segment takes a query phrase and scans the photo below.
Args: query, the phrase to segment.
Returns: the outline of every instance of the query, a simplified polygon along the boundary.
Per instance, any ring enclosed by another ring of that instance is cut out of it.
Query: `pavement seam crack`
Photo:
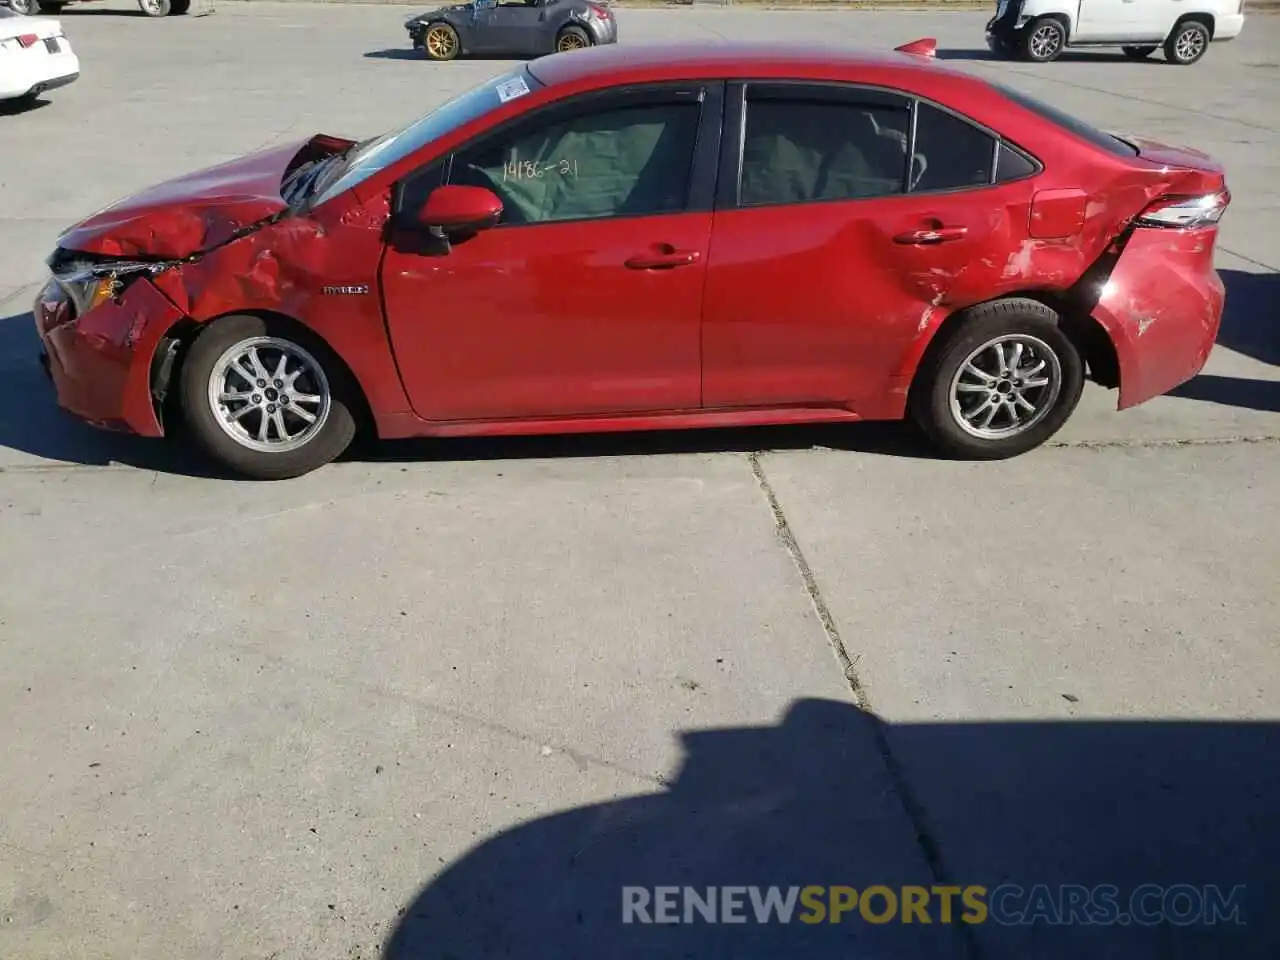
[[[1045,446],[1050,449],[1069,449],[1100,450],[1122,448],[1147,449],[1260,444],[1268,444],[1280,442],[1280,437],[1269,435],[1223,437],[1220,438],[1125,440],[1071,441],[1049,442]]]
[[[1280,269],[1225,247],[1219,245],[1219,249],[1223,252],[1254,265],[1265,269],[1272,272],[1280,272]]]
[[[939,844],[929,828],[923,805],[916,800],[905,771],[894,755],[886,733],[886,723],[872,708],[868,694],[858,675],[813,572],[793,531],[775,490],[764,472],[758,450],[747,455],[752,472],[766,500],[775,524],[775,532],[801,576],[807,594],[850,687],[855,706],[865,714],[892,790],[908,821],[918,847],[936,886],[954,886],[944,865]],[[956,925],[952,931],[964,955],[975,960],[980,956],[975,937],[965,925]]]
[[[851,690],[855,704],[860,709],[871,712],[870,698],[858,675],[810,566],[792,530],[776,494],[763,469],[758,452],[750,452],[747,457],[753,474],[766,500],[775,524],[775,532],[799,573],[808,597]]]

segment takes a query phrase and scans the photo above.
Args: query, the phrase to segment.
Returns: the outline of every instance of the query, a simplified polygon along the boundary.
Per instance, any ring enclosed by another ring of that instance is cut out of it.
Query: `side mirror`
[[[458,185],[439,186],[431,192],[419,212],[418,217],[419,222],[430,229],[443,233],[468,233],[488,228],[497,224],[504,208],[498,196],[491,191],[482,187]]]

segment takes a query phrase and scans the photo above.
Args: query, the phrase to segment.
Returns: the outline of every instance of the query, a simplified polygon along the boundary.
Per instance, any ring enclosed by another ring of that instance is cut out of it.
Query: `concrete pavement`
[[[1112,394],[1094,388],[1056,446],[1004,464],[951,464],[924,459],[892,429],[818,430],[390,445],[294,482],[266,485],[204,479],[154,445],[98,433],[59,416],[37,366],[27,308],[52,238],[64,224],[153,181],[316,129],[366,136],[406,120],[507,65],[489,60],[433,65],[404,58],[403,7],[225,4],[213,18],[154,21],[86,8],[61,14],[86,66],[83,78],[31,112],[0,116],[0,683],[0,957],[358,959],[452,956],[985,956],[1275,956],[1274,925],[1212,930],[985,927],[920,934],[898,925],[764,931],[747,943],[717,930],[623,931],[612,912],[624,883],[1176,883],[1249,883],[1259,899],[1276,857],[1275,721],[1280,717],[1275,470],[1280,419],[1276,284],[1276,17],[1252,17],[1244,35],[1187,70],[1090,53],[1041,67],[990,62],[979,52],[983,15],[621,10],[623,38],[851,34],[874,46],[936,35],[945,54],[1099,123],[1192,143],[1225,159],[1235,200],[1222,232],[1229,317],[1207,372],[1175,396],[1117,415]]]

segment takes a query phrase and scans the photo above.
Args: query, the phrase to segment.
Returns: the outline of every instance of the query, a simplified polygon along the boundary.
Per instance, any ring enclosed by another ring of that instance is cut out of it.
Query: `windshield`
[[[333,178],[321,190],[312,203],[317,205],[349,189],[435,140],[511,100],[525,95],[540,84],[526,68],[518,71],[498,76],[448,101],[433,111],[403,128],[361,143],[349,154]]]

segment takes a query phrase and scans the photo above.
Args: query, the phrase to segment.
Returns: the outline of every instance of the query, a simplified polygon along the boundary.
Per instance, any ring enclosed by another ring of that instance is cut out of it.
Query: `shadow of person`
[[[876,727],[869,716],[839,703],[813,701],[797,704],[780,727],[696,731],[680,736],[686,760],[666,791],[567,812],[516,829],[484,844],[436,879],[406,912],[386,951],[386,960],[501,957],[613,960],[690,957],[747,960],[754,958],[963,957],[955,930],[939,926],[892,927],[873,924],[623,923],[623,888],[668,885],[929,884],[929,869],[880,758]]]
[[[479,845],[434,878],[405,911],[385,946],[384,960],[511,958],[715,958],[1002,958],[1280,957],[1274,914],[1280,774],[1274,761],[1280,742],[1274,725],[1190,723],[991,723],[888,726],[842,702],[797,701],[779,726],[684,733],[685,762],[666,791],[577,809],[518,826]],[[1217,924],[1189,923],[1183,902],[1146,888],[1142,919],[1169,903],[1158,925],[1120,924],[1117,911],[1065,926],[1049,920],[1076,919],[1058,891],[1065,884],[1089,885],[1089,910],[1107,907],[1094,885],[1115,884],[1123,910],[1141,884],[1194,885],[1204,905],[1206,884],[1224,884]],[[983,916],[956,892],[944,895],[931,863],[955,886],[981,885],[1003,899]],[[900,920],[907,886],[924,888],[931,922]],[[1031,906],[1036,883],[1053,886],[1057,915]],[[854,906],[831,922],[837,886]],[[787,888],[822,887],[797,901]],[[781,922],[778,910],[792,896],[790,922]],[[950,922],[942,922],[941,900],[954,904]],[[884,893],[867,889],[878,884],[897,899],[896,913]]]

